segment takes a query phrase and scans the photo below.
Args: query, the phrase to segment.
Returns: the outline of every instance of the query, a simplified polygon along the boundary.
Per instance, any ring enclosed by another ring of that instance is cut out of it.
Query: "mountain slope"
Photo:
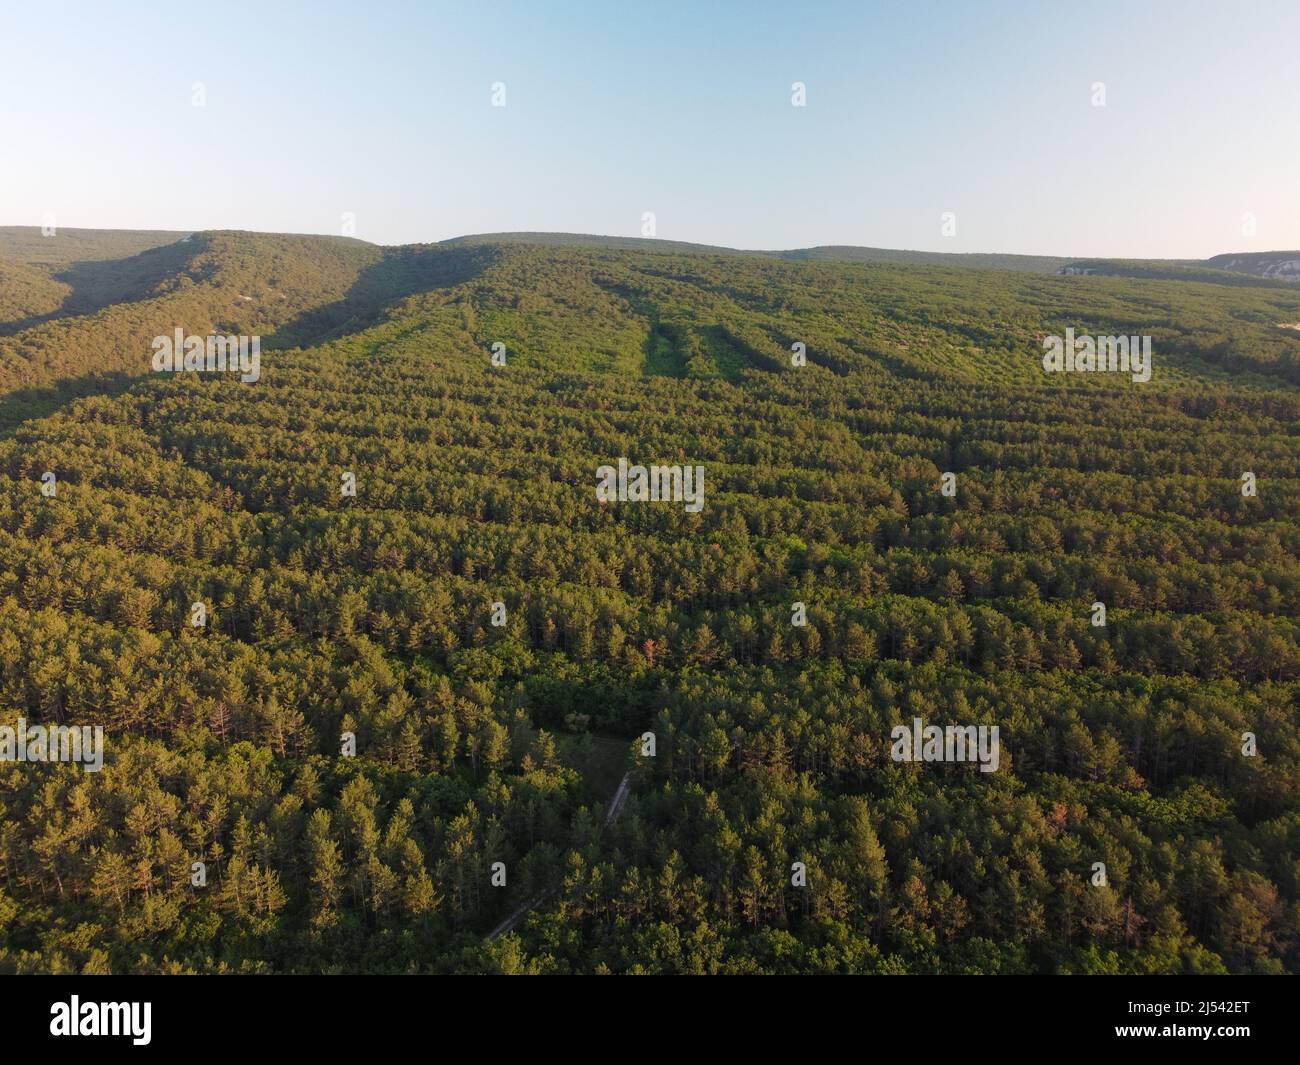
[[[1041,337],[1065,330],[1152,335],[1160,369],[1153,387],[1183,387],[1195,380],[1253,386],[1299,381],[1296,337],[1275,326],[1300,319],[1296,298],[1264,280],[1256,291],[1233,284],[1186,286],[1162,280],[1060,277],[1024,271],[822,258],[819,251],[758,255],[649,241],[609,246],[576,236],[553,244],[472,238],[435,245],[384,248],[343,238],[205,232],[129,256],[64,264],[52,277],[21,263],[9,268],[11,311],[0,335],[0,426],[55,409],[72,396],[116,389],[150,368],[151,340],[180,327],[193,336],[217,332],[262,336],[265,349],[311,344],[381,322],[402,300],[423,292],[451,292],[475,344],[507,343],[513,358],[551,367],[736,379],[746,367],[776,370],[788,365],[791,344],[805,344],[812,362],[845,374],[861,368],[908,376],[1011,381],[1056,388],[1105,382],[1041,374]]]
[[[165,231],[105,230],[56,227],[49,233],[38,226],[0,226],[0,257],[34,266],[52,273],[75,263],[126,259],[151,249],[174,243],[189,235],[185,232]]]
[[[1233,253],[1213,257],[1206,261],[1206,265],[1227,271],[1240,272],[1267,279],[1294,282],[1300,281],[1300,251],[1287,252]]]
[[[56,280],[43,270],[28,264],[0,258],[0,332],[18,331],[34,320],[56,312],[71,291],[69,286]]]
[[[19,402],[0,412],[0,424],[58,405],[69,395],[92,393],[151,370],[152,340],[179,327],[196,336],[213,332],[272,335],[277,327],[346,296],[363,271],[383,258],[381,248],[341,238],[275,236],[217,232],[145,250],[124,260],[79,262],[65,267],[57,275],[68,288],[62,304],[7,336],[0,336],[0,393],[25,390]]]

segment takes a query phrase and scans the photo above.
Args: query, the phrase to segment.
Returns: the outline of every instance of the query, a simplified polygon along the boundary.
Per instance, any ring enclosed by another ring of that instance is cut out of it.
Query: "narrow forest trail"
[[[559,888],[551,888],[521,905],[484,937],[489,942],[502,935],[514,929],[523,918],[536,907],[558,892]]]
[[[512,930],[534,909],[550,898],[559,893],[560,888],[556,886],[544,891],[520,906],[485,936],[485,940],[489,942]],[[616,791],[609,804],[602,828],[607,827],[618,817],[630,791],[631,779],[630,768],[623,776]]]

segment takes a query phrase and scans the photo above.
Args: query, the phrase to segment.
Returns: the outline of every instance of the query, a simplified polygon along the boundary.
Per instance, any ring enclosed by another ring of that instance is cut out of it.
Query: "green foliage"
[[[8,320],[53,315],[0,340],[5,386],[42,382],[42,409],[15,391],[0,464],[0,718],[105,726],[106,768],[0,763],[0,972],[416,972],[966,973],[1295,971],[1300,963],[1300,375],[1300,341],[1275,326],[1300,320],[1300,294],[1283,288],[721,253],[716,250],[474,241],[388,250],[341,239],[203,233],[186,242],[102,252],[112,268],[60,265],[69,288],[6,286]],[[1156,336],[1153,381],[1045,379],[1037,336],[1069,327]],[[257,385],[214,374],[143,375],[154,333],[216,326],[268,335]],[[1003,770],[891,761],[889,729],[913,719],[999,725]],[[597,502],[594,470],[618,458],[705,466],[705,509]],[[113,369],[122,379],[75,401],[57,382]],[[606,803],[631,763],[631,795],[608,825]],[[644,731],[657,739],[656,757],[628,760]],[[488,940],[490,930],[533,903],[513,932]],[[944,471],[958,473],[955,499],[937,491]],[[341,472],[356,472],[357,497],[340,496]],[[1244,470],[1258,474],[1259,496],[1240,495]],[[209,607],[205,629],[188,624],[196,599]],[[1094,600],[1108,604],[1106,628],[1089,623]],[[44,470],[59,478],[54,499],[39,492]],[[790,885],[794,861],[807,864],[807,887]],[[357,757],[340,755],[341,733],[355,733]],[[1108,886],[1089,883],[1095,861],[1107,863]],[[807,344],[808,366],[790,364],[793,342]]]

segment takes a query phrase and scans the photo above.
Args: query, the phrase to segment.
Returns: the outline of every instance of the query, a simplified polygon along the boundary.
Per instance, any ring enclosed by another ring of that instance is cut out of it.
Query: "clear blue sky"
[[[643,211],[655,212],[658,237],[752,248],[845,244],[958,251],[1197,257],[1225,251],[1300,248],[1300,0],[931,3],[655,2],[278,3],[53,4],[4,0],[0,10],[0,224],[39,224],[48,212],[63,226],[339,232],[343,212],[356,214],[356,236],[382,243],[425,242],[478,231],[551,230],[639,235]],[[807,107],[790,106],[794,81],[807,83]],[[490,106],[493,82],[506,84],[506,107]],[[941,215],[956,213],[956,237],[941,236]],[[1106,107],[1092,107],[1092,83],[1106,83]],[[194,82],[206,86],[206,107],[191,105]],[[1246,211],[1257,219],[1254,237],[1241,232]]]

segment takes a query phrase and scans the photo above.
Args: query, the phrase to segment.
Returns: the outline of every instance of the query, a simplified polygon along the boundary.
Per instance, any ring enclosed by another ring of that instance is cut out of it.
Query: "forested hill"
[[[1169,280],[1199,280],[1222,284],[1284,284],[1300,282],[1300,252],[1291,251],[1223,254],[1203,260],[1128,260],[1113,258],[1082,259],[1059,256],[1018,254],[933,252],[844,245],[831,245],[775,251],[745,250],[659,239],[548,232],[505,232],[462,236],[442,243],[446,245],[527,243],[553,247],[588,247],[623,250],[777,258],[797,261],[812,260],[936,265],[1040,273],[1109,275]]]
[[[402,297],[433,291],[492,316],[539,301],[545,314],[512,339],[523,358],[576,369],[634,369],[647,361],[698,376],[706,363],[725,377],[773,361],[782,365],[795,335],[820,342],[810,361],[841,372],[884,367],[888,372],[1062,385],[1039,372],[1042,336],[1064,330],[1151,335],[1162,367],[1153,387],[1183,387],[1190,377],[1222,381],[1227,370],[1234,385],[1297,383],[1294,335],[1279,327],[1294,323],[1297,289],[1287,283],[1220,270],[1171,269],[1151,277],[1150,268],[1111,263],[1106,272],[1133,273],[1121,285],[1092,276],[1050,277],[1038,271],[1058,262],[1022,256],[952,256],[858,248],[815,248],[789,252],[749,253],[669,242],[561,234],[505,234],[426,245],[383,247],[348,238],[221,232],[193,234],[69,231],[44,239],[37,230],[0,229],[0,393],[22,389],[25,411],[42,413],[77,395],[103,391],[149,369],[150,341],[182,325],[193,333],[257,334],[270,347],[297,346],[333,332],[373,325]],[[597,313],[607,335],[599,352],[564,316]],[[530,347],[529,330],[567,329],[576,346],[556,337]],[[12,403],[0,412],[0,428],[21,419],[24,411]],[[1234,291],[1243,278],[1261,288],[1251,293]],[[1168,279],[1202,282],[1185,291]]]
[[[192,333],[270,334],[306,313],[344,299],[363,271],[385,255],[380,247],[349,239],[218,232],[191,235],[149,247],[151,234],[106,234],[99,242],[72,234],[66,249],[57,245],[65,236],[48,237],[55,249],[42,258],[41,248],[25,233],[0,232],[0,279],[13,269],[20,284],[0,297],[0,394],[22,390],[20,401],[0,407],[0,430],[30,412],[52,410],[71,396],[106,391],[126,378],[150,371],[151,340],[180,326]],[[94,257],[65,259],[85,254],[88,244]]]
[[[943,265],[1037,272],[1054,272],[1070,263],[1070,259],[1061,257],[981,253],[943,253],[838,245],[774,251],[746,251],[723,247],[657,239],[545,232],[519,232],[470,235],[442,242],[446,245],[481,244],[495,245],[524,243],[550,247],[587,247],[620,250],[774,258],[793,260],[819,260],[853,262],[887,262],[914,265]]]
[[[191,235],[185,232],[165,231],[105,230],[53,227],[0,226],[0,257],[28,263],[41,268],[57,271],[78,263],[123,260],[151,249],[178,242]]]
[[[0,241],[0,401],[0,722],[105,726],[104,768],[0,761],[0,972],[1296,972],[1300,963],[1300,336],[1300,289],[1178,280],[502,240],[385,248],[340,238],[204,233],[59,264]],[[177,329],[261,335],[261,379],[248,385],[229,373],[150,373],[150,338]],[[1043,371],[1044,340],[1067,331],[1151,337],[1151,377]],[[915,721],[999,728],[999,767],[893,760],[891,732]],[[703,506],[597,498],[597,468],[620,461],[702,467]],[[606,807],[626,771],[631,792],[615,818]],[[512,932],[487,934],[532,902]]]

